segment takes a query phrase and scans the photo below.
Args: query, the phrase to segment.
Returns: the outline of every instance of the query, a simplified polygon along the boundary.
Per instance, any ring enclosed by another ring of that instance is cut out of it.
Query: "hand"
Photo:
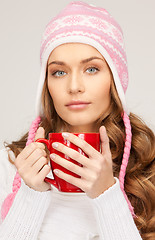
[[[74,144],[79,147],[86,153],[89,158],[70,148],[61,143],[57,143],[58,147],[53,146],[56,150],[61,152],[83,165],[82,167],[79,166],[63,158],[56,154],[50,154],[51,159],[55,162],[67,169],[75,173],[82,178],[78,178],[65,173],[63,171],[56,169],[54,171],[57,176],[74,185],[78,187],[84,191],[90,198],[95,198],[102,194],[102,193],[116,182],[113,175],[112,164],[112,158],[109,143],[109,139],[106,132],[106,128],[102,125],[99,130],[100,134],[101,144],[101,153],[99,152],[84,140],[78,137],[71,133],[68,133],[69,137],[65,138]],[[53,155],[55,156],[55,159],[52,158]]]
[[[24,181],[26,185],[27,185],[37,191],[46,191],[51,189],[51,185],[43,180],[45,179],[45,178],[50,171],[51,170],[48,164],[47,154],[46,153],[44,144],[36,142],[33,142],[24,148],[15,160],[15,165],[19,174]],[[43,138],[45,137],[45,133],[44,129],[41,127],[37,130],[35,138],[36,141],[39,138]]]

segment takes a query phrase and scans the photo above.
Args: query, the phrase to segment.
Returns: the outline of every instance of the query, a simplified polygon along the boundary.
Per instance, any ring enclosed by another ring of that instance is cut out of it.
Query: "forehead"
[[[51,60],[56,58],[58,61],[58,59],[63,61],[66,57],[66,59],[71,58],[75,58],[76,55],[76,58],[82,59],[90,57],[93,55],[94,56],[100,57],[100,58],[104,59],[100,52],[97,49],[90,45],[82,43],[65,43],[56,47],[51,53],[49,57],[48,62]]]

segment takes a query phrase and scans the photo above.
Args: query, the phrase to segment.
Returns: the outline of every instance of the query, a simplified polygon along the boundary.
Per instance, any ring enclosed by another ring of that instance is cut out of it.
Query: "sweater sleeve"
[[[138,230],[135,224],[132,216],[128,207],[128,205],[120,188],[120,186],[118,178],[114,178],[116,179],[116,183],[102,194],[98,197],[90,200],[94,208],[94,210],[98,224],[99,228],[99,232],[101,237],[101,240],[117,240],[115,239],[122,240],[142,240],[142,239]]]
[[[51,198],[51,191],[43,192],[39,192],[34,190],[30,188],[25,184],[23,180],[21,180],[21,186],[16,195],[13,203],[4,221],[1,220],[0,227],[0,240],[10,240],[14,239],[19,240],[36,240],[42,223],[46,212],[50,204]],[[0,187],[0,208],[2,207],[2,203],[11,191],[11,187],[12,181],[15,171],[14,166],[8,162],[6,151],[2,150],[0,152]]]

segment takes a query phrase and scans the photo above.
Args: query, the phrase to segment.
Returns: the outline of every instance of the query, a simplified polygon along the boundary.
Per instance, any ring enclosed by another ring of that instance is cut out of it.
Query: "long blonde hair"
[[[144,121],[135,114],[130,113],[129,117],[132,129],[132,142],[131,151],[125,177],[125,191],[133,207],[137,218],[134,219],[143,239],[146,240],[151,240],[155,239],[155,166],[155,136],[153,132],[144,122]],[[119,98],[113,81],[112,80],[111,89],[111,101],[108,113],[106,117],[101,117],[96,123],[98,127],[105,125],[109,139],[113,162],[113,168],[114,176],[118,177],[122,160],[124,147],[125,131],[124,123],[121,116],[123,110],[121,102]],[[47,138],[49,132],[59,132],[62,126],[67,132],[68,125],[58,115],[55,110],[52,99],[49,92],[47,84],[47,75],[46,77],[42,94],[42,101],[44,116],[42,116],[40,125],[45,129],[45,137]],[[15,154],[16,157],[25,146],[28,136],[28,132],[18,141],[14,141],[10,144],[6,144]],[[13,162],[9,156],[10,163]]]

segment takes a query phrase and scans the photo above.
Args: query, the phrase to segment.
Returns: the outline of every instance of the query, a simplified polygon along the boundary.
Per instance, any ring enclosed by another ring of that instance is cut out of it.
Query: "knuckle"
[[[99,161],[100,165],[106,164],[105,163],[105,157],[101,155],[99,158]]]
[[[45,150],[41,150],[43,151],[43,155],[46,156],[47,156],[47,154]]]
[[[33,142],[29,145],[30,150],[32,151],[36,149],[36,144],[37,143]]]
[[[45,164],[43,168],[45,169],[45,170],[46,175],[49,171],[50,172],[51,169],[50,169],[49,165]]]
[[[46,149],[45,144],[38,142],[36,143],[38,148],[43,149],[45,149],[45,147]]]
[[[92,173],[91,178],[92,182],[95,182],[98,176],[98,173],[97,172],[93,174]]]
[[[73,155],[73,159],[78,159],[80,157],[78,152],[76,150]]]
[[[103,163],[99,161],[97,162],[98,163],[94,162],[91,167],[94,173],[98,174],[102,171],[103,167]]]
[[[38,144],[36,145],[43,149],[45,149],[45,144],[39,142],[35,143]]]
[[[103,168],[103,164],[101,162],[97,162],[99,163],[95,165],[94,168],[94,173],[97,175],[99,175],[101,172]]]
[[[47,164],[48,162],[47,158],[43,156],[43,157],[40,158],[40,159],[42,163],[43,164]]]
[[[39,148],[38,147],[35,151],[36,154],[40,156],[41,155],[43,154],[43,151]]]
[[[35,142],[32,142],[31,144],[33,148],[35,148],[39,145]]]
[[[76,165],[75,164],[70,164],[70,166],[68,166],[70,168],[71,171],[75,171],[76,170]],[[66,164],[69,165],[69,164]],[[67,166],[66,167],[67,167]]]

